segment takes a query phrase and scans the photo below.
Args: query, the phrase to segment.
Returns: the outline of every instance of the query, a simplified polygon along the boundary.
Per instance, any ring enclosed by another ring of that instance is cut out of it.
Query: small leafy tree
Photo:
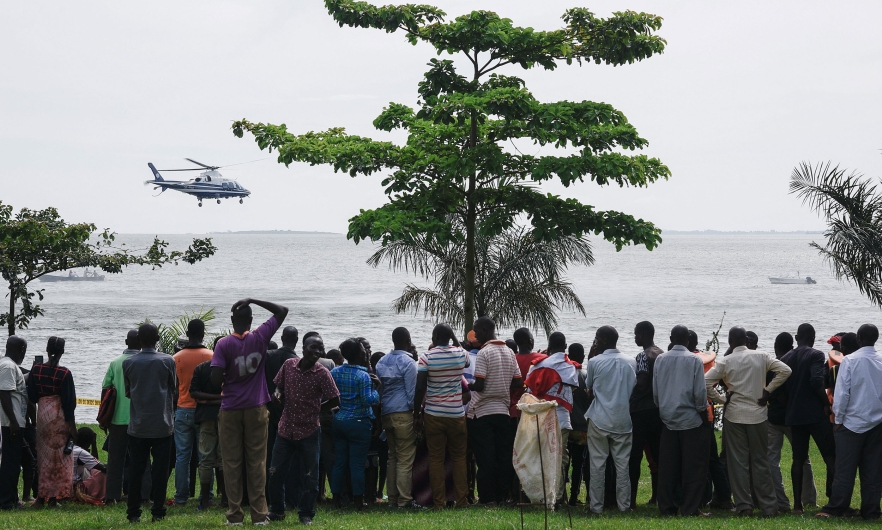
[[[479,235],[477,242],[476,276],[475,309],[477,317],[492,316],[501,328],[524,325],[542,329],[549,335],[558,325],[556,310],[569,309],[585,314],[584,307],[564,274],[570,263],[590,265],[594,262],[590,242],[584,237],[566,236],[548,241],[538,240],[524,228],[511,228],[496,236]],[[398,313],[422,313],[455,326],[463,326],[465,319],[462,286],[466,277],[464,255],[452,240],[441,245],[436,238],[418,235],[409,241],[395,241],[380,247],[367,262],[375,267],[386,261],[392,269],[410,271],[422,276],[434,283],[434,289],[408,284],[399,298],[392,303]]]
[[[456,243],[464,246],[463,325],[470,330],[476,311],[479,238],[497,236],[526,218],[530,223],[532,236],[538,241],[600,233],[619,248],[634,243],[651,249],[661,242],[660,232],[653,224],[617,211],[598,211],[582,202],[540,192],[536,185],[556,179],[566,187],[589,179],[597,184],[642,187],[671,175],[669,169],[654,157],[624,154],[648,146],[623,114],[610,105],[588,101],[543,103],[535,99],[520,78],[500,74],[503,67],[556,69],[559,65],[587,61],[615,65],[632,63],[662,52],[666,41],[652,33],[661,27],[661,17],[631,11],[617,12],[605,20],[582,8],[569,9],[563,14],[564,28],[546,32],[518,26],[490,11],[474,11],[446,23],[444,11],[428,5],[375,6],[369,3],[347,0],[325,0],[326,8],[339,25],[403,32],[410,43],[426,42],[440,54],[457,54],[469,61],[466,74],[459,73],[451,60],[432,59],[419,87],[418,109],[392,102],[373,123],[380,131],[407,130],[408,139],[403,146],[347,134],[342,127],[299,135],[289,133],[286,126],[238,121],[233,124],[233,134],[252,133],[260,149],[277,150],[279,163],[327,164],[352,176],[389,172],[383,183],[390,203],[373,210],[363,210],[351,219],[347,236],[357,242],[366,238],[389,245],[428,237],[440,246]],[[520,139],[545,147],[572,148],[574,152],[534,156],[511,148]]]
[[[823,246],[815,242],[810,243],[832,268],[837,279],[850,281],[875,305],[882,307],[882,194],[875,185],[859,174],[834,166],[830,162],[813,165],[804,161],[792,171],[790,191],[826,219],[827,228],[824,234],[826,242]]]
[[[106,229],[98,233],[95,225],[88,223],[69,224],[62,219],[55,208],[40,210],[22,209],[15,215],[11,206],[0,202],[0,274],[7,285],[9,302],[7,312],[0,314],[0,325],[6,325],[9,335],[14,335],[16,329],[26,329],[32,319],[45,314],[37,302],[43,299],[43,290],[30,288],[30,283],[49,273],[82,267],[94,267],[109,273],[118,273],[129,265],[149,265],[155,267],[183,262],[193,264],[214,254],[216,250],[209,239],[194,239],[189,248],[183,251],[167,251],[168,243],[155,238],[152,245],[145,249],[127,249],[115,245],[115,234]]]

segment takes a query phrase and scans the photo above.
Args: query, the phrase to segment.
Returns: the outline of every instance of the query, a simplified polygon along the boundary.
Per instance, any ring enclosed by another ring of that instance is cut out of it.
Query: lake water
[[[79,397],[98,398],[107,364],[124,349],[125,332],[147,317],[155,322],[168,322],[183,313],[214,307],[220,316],[208,328],[227,327],[229,307],[239,298],[250,297],[270,300],[290,306],[288,322],[302,331],[320,330],[329,349],[351,335],[368,337],[375,351],[391,348],[391,330],[400,325],[408,327],[420,348],[428,344],[433,322],[410,315],[397,315],[388,307],[406,282],[420,282],[415,277],[364,264],[374,248],[369,244],[354,245],[342,235],[324,234],[211,235],[219,252],[200,264],[173,266],[160,269],[132,268],[119,275],[108,275],[106,282],[43,283],[45,316],[35,320],[29,329],[18,333],[29,341],[28,366],[34,354],[43,353],[47,337],[55,334],[68,340],[62,364],[72,369]],[[880,312],[852,286],[836,281],[809,243],[823,236],[802,234],[734,235],[667,234],[662,245],[652,253],[641,247],[616,252],[611,244],[595,241],[596,266],[571,268],[569,276],[588,314],[561,314],[561,328],[570,342],[591,343],[597,327],[609,324],[620,330],[620,350],[637,353],[632,334],[636,322],[649,319],[656,325],[658,344],[667,345],[667,332],[676,324],[684,324],[697,331],[702,343],[717,329],[724,310],[727,314],[724,329],[738,323],[758,333],[761,347],[771,349],[775,335],[783,330],[793,333],[801,322],[812,322],[823,339],[839,331],[853,331],[864,322],[880,323]],[[798,273],[817,279],[818,285],[771,285],[767,276],[794,276]],[[152,236],[121,235],[118,240],[136,248],[152,242]],[[98,408],[79,406],[76,418],[93,422]],[[175,248],[184,247],[193,236],[163,236]],[[255,321],[267,315],[259,308],[255,310]],[[508,338],[511,329],[500,334]]]

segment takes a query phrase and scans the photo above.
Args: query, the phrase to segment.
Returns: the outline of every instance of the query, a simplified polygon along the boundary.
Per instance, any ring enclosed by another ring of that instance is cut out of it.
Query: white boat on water
[[[97,270],[91,271],[85,269],[83,276],[79,276],[75,271],[70,271],[67,276],[47,275],[39,277],[39,280],[43,282],[56,282],[79,281],[104,281],[105,277],[106,276],[98,274]]]
[[[810,285],[818,283],[808,275],[807,277],[803,278],[796,277],[794,278],[769,277],[770,282],[773,284],[787,284]]]

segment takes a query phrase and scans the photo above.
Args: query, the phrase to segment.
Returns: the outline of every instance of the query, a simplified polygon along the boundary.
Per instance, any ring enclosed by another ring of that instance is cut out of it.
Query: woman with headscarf
[[[51,506],[57,504],[58,500],[71,498],[74,468],[72,453],[65,450],[69,442],[75,442],[77,433],[74,417],[76,398],[74,383],[70,370],[58,364],[64,352],[65,342],[63,338],[50,337],[47,345],[48,363],[35,365],[30,373],[27,384],[29,400],[37,405],[37,426],[38,494],[37,504],[41,505],[48,500]]]

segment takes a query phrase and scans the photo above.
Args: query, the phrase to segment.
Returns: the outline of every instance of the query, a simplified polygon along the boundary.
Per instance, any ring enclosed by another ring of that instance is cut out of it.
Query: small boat
[[[769,277],[770,282],[773,284],[786,284],[809,285],[815,284],[818,282],[809,276],[803,278],[795,277],[797,278],[783,278]]]
[[[86,268],[82,276],[80,276],[74,271],[70,271],[67,276],[50,275],[46,275],[39,277],[39,280],[45,282],[56,282],[79,281],[105,281],[105,275],[99,275],[97,271],[90,271]]]

